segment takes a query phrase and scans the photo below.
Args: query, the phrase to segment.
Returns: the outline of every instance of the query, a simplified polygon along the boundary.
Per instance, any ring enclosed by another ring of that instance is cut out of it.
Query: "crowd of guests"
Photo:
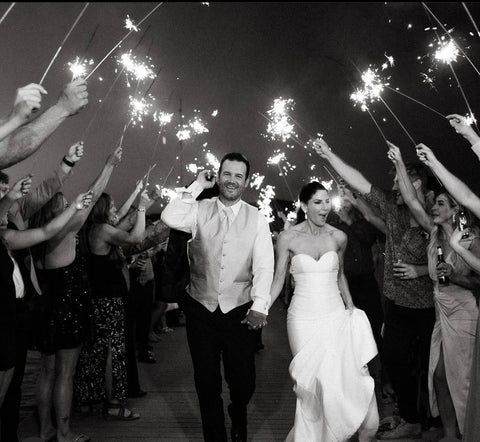
[[[160,220],[146,225],[146,211],[160,196],[159,190],[145,191],[141,180],[121,207],[117,209],[111,196],[104,192],[115,167],[121,160],[123,151],[120,147],[110,154],[94,182],[69,204],[61,191],[62,186],[84,154],[83,142],[77,142],[69,148],[56,170],[33,189],[31,176],[25,176],[10,186],[8,175],[0,171],[0,408],[0,441],[17,442],[22,383],[28,349],[41,351],[42,361],[37,386],[37,399],[40,439],[47,440],[86,442],[90,437],[71,432],[70,419],[73,403],[86,413],[98,404],[103,404],[104,417],[131,421],[140,417],[126,406],[126,398],[146,395],[139,383],[137,360],[154,363],[155,359],[150,350],[150,341],[159,339],[154,330],[169,331],[165,319],[166,304],[155,286],[152,260],[161,261],[170,231]],[[76,79],[65,87],[56,103],[40,115],[34,115],[41,107],[44,88],[34,83],[18,89],[11,114],[0,122],[0,168],[7,168],[30,156],[67,119],[81,111],[88,102],[87,84],[83,79]],[[162,262],[157,273],[161,277]]]
[[[0,173],[0,441],[17,441],[21,389],[28,348],[42,352],[42,363],[36,390],[41,439],[86,442],[89,436],[73,433],[69,425],[73,403],[87,413],[100,403],[107,418],[135,421],[140,416],[127,407],[126,398],[145,396],[139,381],[137,361],[155,363],[149,342],[158,340],[155,328],[169,331],[165,318],[166,302],[174,301],[184,289],[188,280],[187,233],[170,230],[160,221],[147,223],[145,213],[160,196],[159,192],[143,190],[142,179],[118,210],[111,196],[104,192],[116,165],[122,160],[121,147],[110,154],[94,182],[69,204],[60,189],[84,154],[83,142],[73,143],[52,174],[33,189],[31,176],[25,176],[10,186],[8,174]],[[477,290],[480,286],[480,231],[474,219],[480,216],[480,198],[444,167],[426,145],[416,147],[420,163],[404,163],[399,147],[389,143],[388,156],[396,169],[392,193],[381,190],[332,151],[322,138],[313,143],[317,152],[348,184],[339,186],[341,200],[333,224],[349,237],[344,270],[355,306],[366,311],[380,355],[369,364],[380,397],[392,396],[397,401],[399,417],[380,430],[379,439],[418,438],[428,416],[440,416],[445,437],[461,437],[466,441],[476,441],[480,433],[480,353]],[[9,167],[32,155],[65,120],[83,110],[89,99],[85,80],[79,78],[66,85],[56,103],[34,119],[46,90],[34,83],[18,89],[11,114],[0,122],[0,169]],[[473,151],[480,157],[480,138],[460,115],[450,115],[449,120],[453,128],[471,143]],[[384,246],[383,280],[377,283],[375,250],[380,242]],[[438,261],[438,247],[443,251],[444,261]],[[461,213],[468,221],[466,226],[459,222]],[[427,392],[428,402],[422,401],[422,392]]]

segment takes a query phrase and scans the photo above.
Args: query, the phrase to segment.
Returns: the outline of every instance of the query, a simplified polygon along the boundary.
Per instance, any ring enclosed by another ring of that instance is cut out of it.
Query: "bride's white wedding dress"
[[[346,441],[360,429],[359,434],[365,429],[375,432],[378,425],[378,414],[374,391],[374,380],[369,374],[366,365],[377,353],[377,349],[368,319],[362,310],[355,309],[351,315],[345,308],[337,282],[339,265],[338,254],[334,251],[328,251],[318,261],[306,254],[295,255],[291,261],[291,271],[295,281],[295,291],[288,312],[287,327],[290,346],[293,356],[290,366],[290,374],[295,383],[294,388],[297,398],[294,426],[287,437],[287,441],[304,442],[323,442]]]

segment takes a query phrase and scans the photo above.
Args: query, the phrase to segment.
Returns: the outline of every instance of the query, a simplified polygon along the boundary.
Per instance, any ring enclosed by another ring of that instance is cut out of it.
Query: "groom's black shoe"
[[[232,442],[247,442],[247,423],[246,416],[241,417],[233,415],[233,407],[231,403],[228,407],[228,411],[230,416],[232,420],[231,434]]]

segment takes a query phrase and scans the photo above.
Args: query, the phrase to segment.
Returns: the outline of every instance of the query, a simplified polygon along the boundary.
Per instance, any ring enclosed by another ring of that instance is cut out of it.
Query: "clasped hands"
[[[241,321],[241,324],[245,324],[247,325],[249,330],[257,330],[262,328],[267,325],[267,317],[266,315],[261,313],[254,310],[249,310],[247,313],[246,317]]]

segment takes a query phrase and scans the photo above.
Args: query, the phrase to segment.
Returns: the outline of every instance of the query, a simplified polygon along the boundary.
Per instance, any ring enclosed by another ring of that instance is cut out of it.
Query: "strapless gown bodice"
[[[340,312],[345,310],[344,304],[339,291],[338,284],[338,273],[339,265],[338,256],[335,251],[328,251],[317,260],[306,254],[299,254],[292,257],[291,264],[291,274],[293,275],[295,283],[295,294],[289,309],[289,316],[300,314],[304,320],[310,316],[314,319],[318,319],[319,314],[323,316]]]
[[[374,426],[379,424],[374,393],[374,382],[368,372],[366,364],[378,353],[368,319],[362,310],[355,309],[352,313],[345,309],[338,284],[339,259],[336,251],[328,251],[317,260],[306,254],[296,254],[291,261],[291,270],[295,283],[295,292],[288,310],[287,323],[288,336],[293,358],[289,370],[294,383],[294,390],[297,397],[297,403],[294,426],[287,437],[287,441],[304,442],[329,442],[346,441],[367,421]]]

